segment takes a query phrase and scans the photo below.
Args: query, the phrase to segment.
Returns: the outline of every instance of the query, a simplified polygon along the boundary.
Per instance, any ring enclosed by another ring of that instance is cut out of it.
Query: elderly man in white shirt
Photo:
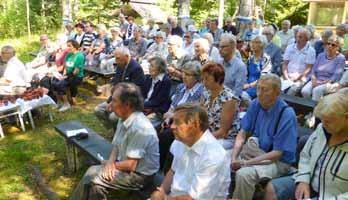
[[[3,46],[1,50],[1,55],[3,62],[7,62],[7,66],[3,76],[1,79],[2,84],[1,85],[0,90],[0,94],[7,95],[5,94],[11,95],[15,95],[22,94],[26,89],[27,82],[26,79],[26,70],[25,66],[15,55],[15,49],[11,46]]]
[[[316,54],[314,49],[309,45],[308,41],[310,34],[308,30],[302,27],[297,33],[296,38],[296,43],[292,44],[287,47],[283,57],[284,62],[283,63],[283,80],[282,85],[288,85],[291,87],[287,90],[287,94],[292,95],[296,95],[308,80],[308,75],[311,70],[316,58]]]
[[[230,169],[228,165],[229,161],[227,153],[208,129],[208,117],[205,109],[195,104],[186,104],[176,107],[171,128],[176,138],[171,147],[171,152],[174,157],[171,169],[167,173],[162,184],[151,196],[151,200],[163,200],[186,199],[213,200],[221,200],[227,198],[230,179]]]
[[[281,48],[283,52],[284,52],[288,45],[290,45],[292,40],[294,36],[294,34],[292,30],[290,29],[291,25],[291,22],[288,20],[284,20],[282,23],[282,30],[278,31],[277,34],[281,41]]]

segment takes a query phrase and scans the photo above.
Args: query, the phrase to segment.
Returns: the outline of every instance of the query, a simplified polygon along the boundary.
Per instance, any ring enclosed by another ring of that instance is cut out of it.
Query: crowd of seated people
[[[107,100],[96,106],[95,114],[110,132],[115,134],[113,142],[114,150],[107,164],[90,169],[77,188],[72,199],[104,199],[108,189],[143,190],[159,169],[165,176],[163,183],[152,195],[151,199],[226,199],[228,195],[236,199],[252,199],[259,182],[267,179],[266,199],[283,199],[283,194],[289,198],[308,198],[313,195],[322,198],[344,195],[344,187],[326,187],[327,183],[337,185],[348,182],[340,170],[344,164],[346,150],[341,144],[341,131],[347,131],[344,125],[348,118],[346,102],[334,100],[348,97],[344,91],[348,84],[348,73],[345,69],[345,49],[348,45],[348,24],[338,25],[335,34],[333,30],[325,30],[319,39],[313,26],[292,26],[290,20],[284,20],[280,31],[274,24],[260,24],[250,19],[243,29],[236,29],[232,24],[232,18],[226,18],[226,24],[220,28],[217,19],[206,19],[203,28],[192,24],[181,27],[174,16],[170,16],[166,23],[157,24],[150,18],[144,26],[137,24],[135,17],[119,14],[119,26],[113,26],[108,30],[107,25],[97,24],[95,33],[91,22],[78,22],[75,26],[76,33],[69,29],[69,39],[56,50],[57,73],[46,73],[51,79],[51,89],[56,96],[62,112],[68,110],[76,100],[77,88],[81,85],[84,75],[84,66],[91,64],[99,68],[104,61],[110,63],[115,73],[108,85],[111,93]],[[323,122],[310,137],[301,155],[299,169],[293,180],[288,176],[296,162],[297,130],[298,124],[295,111],[281,97],[282,93],[311,99],[320,102],[315,113]],[[1,80],[17,90],[25,89],[27,82],[25,74],[27,69],[16,57],[13,47],[3,46],[1,60],[8,65]],[[319,166],[327,167],[329,162],[331,170],[330,183],[321,182],[319,173],[329,173],[313,166],[314,162],[320,162]],[[315,157],[310,157],[313,144],[323,145],[323,152],[315,152]],[[323,107],[337,107],[340,112],[327,114]],[[333,148],[341,152],[333,151],[337,157],[335,162],[326,158]],[[47,37],[42,35],[42,49],[47,48],[45,41]],[[42,57],[46,64],[49,58],[43,49]],[[330,127],[340,117],[335,128]],[[289,194],[282,192],[291,186]],[[228,189],[229,181],[235,187]],[[308,173],[302,180],[301,173]],[[126,181],[134,181],[135,187]],[[8,73],[17,74],[15,78]],[[335,114],[343,112],[339,117]]]

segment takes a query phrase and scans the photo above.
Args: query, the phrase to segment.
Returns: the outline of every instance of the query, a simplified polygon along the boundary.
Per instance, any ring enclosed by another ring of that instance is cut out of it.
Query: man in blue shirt
[[[263,178],[273,178],[281,176],[288,173],[291,165],[295,160],[297,132],[297,125],[296,116],[294,110],[285,103],[279,96],[281,92],[281,82],[279,76],[272,74],[265,74],[259,79],[257,87],[257,98],[251,104],[241,123],[241,130],[237,136],[233,151],[231,167],[236,174],[236,183],[233,198],[247,200],[252,199],[256,184]],[[248,134],[251,135],[255,145],[250,144],[250,140],[244,145]],[[255,152],[255,148],[259,152],[258,154],[247,158],[245,156],[249,150],[249,154]]]

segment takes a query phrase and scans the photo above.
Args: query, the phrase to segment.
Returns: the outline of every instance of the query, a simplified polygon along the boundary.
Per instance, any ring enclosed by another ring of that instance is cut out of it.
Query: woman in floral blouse
[[[207,109],[209,121],[209,129],[213,134],[222,144],[225,149],[232,149],[234,143],[235,137],[238,132],[239,127],[238,112],[239,99],[230,88],[227,87],[223,84],[225,75],[224,68],[220,64],[209,62],[203,66],[201,75],[205,89],[201,100],[201,104]]]

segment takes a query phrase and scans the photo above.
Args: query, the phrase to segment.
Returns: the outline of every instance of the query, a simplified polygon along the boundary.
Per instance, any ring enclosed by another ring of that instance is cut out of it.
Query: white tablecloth
[[[50,97],[48,95],[44,95],[44,96],[38,99],[28,100],[30,101],[24,101],[24,100],[20,98],[16,100],[15,104],[19,105],[20,107],[21,114],[23,114],[29,111],[30,110],[40,107],[44,106],[49,105],[56,107],[57,106],[54,100]]]

